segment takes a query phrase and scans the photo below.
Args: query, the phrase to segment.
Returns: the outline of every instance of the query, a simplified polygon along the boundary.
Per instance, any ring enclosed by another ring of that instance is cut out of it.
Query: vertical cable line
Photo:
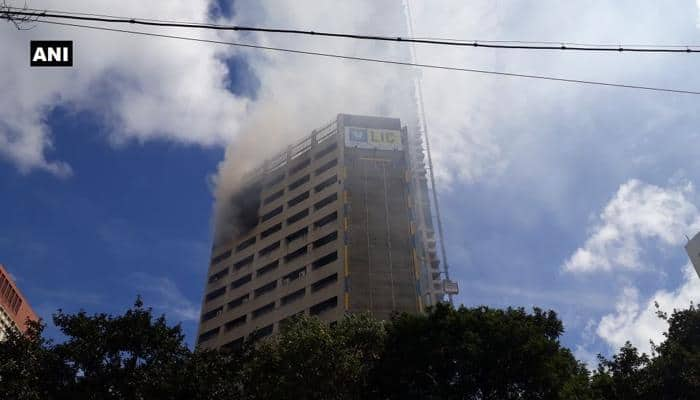
[[[450,280],[448,262],[444,241],[444,237],[441,217],[434,176],[432,159],[431,155],[428,130],[424,107],[421,77],[416,72],[414,82],[416,87],[419,110],[419,117],[421,124],[425,141],[428,162],[430,183],[432,190],[433,205],[435,210],[436,219],[438,227],[438,234],[441,253],[444,265],[443,270],[446,280]],[[413,25],[412,16],[410,8],[410,0],[405,0],[406,16],[409,30],[408,35],[413,37]],[[411,63],[416,64],[417,60],[415,47],[412,43],[410,47],[411,53]],[[451,305],[454,305],[453,296],[448,293],[448,298]]]
[[[389,268],[391,287],[392,309],[396,310],[395,288],[395,284],[393,270],[392,252],[391,237],[391,225],[389,216],[390,214],[389,207],[387,178],[386,166],[384,162],[380,163],[382,170],[382,172],[384,195],[385,221],[387,228],[386,236],[388,253]]]
[[[367,246],[367,256],[368,274],[368,278],[369,310],[372,311],[373,309],[372,282],[372,269],[371,256],[370,241],[369,218],[369,214],[367,190],[367,165],[363,163],[363,192],[365,212],[365,226]]]

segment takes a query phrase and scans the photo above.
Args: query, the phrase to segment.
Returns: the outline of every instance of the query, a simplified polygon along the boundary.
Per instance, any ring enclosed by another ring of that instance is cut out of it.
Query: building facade
[[[420,312],[444,298],[444,285],[441,276],[427,192],[426,174],[420,134],[411,134],[398,119],[341,114],[332,122],[266,162],[246,177],[240,191],[231,198],[231,222],[237,232],[214,246],[202,305],[197,344],[205,348],[238,347],[246,340],[254,340],[275,333],[292,317],[301,313],[313,315],[329,322],[338,321],[347,312],[369,311],[379,318],[388,318],[394,312]]]
[[[689,240],[685,247],[688,256],[698,275],[700,278],[700,233],[697,233],[693,238]]]
[[[27,327],[26,324],[27,320],[38,320],[37,316],[21,293],[9,274],[2,264],[0,264],[0,341],[5,338],[9,330],[13,330],[25,332]]]

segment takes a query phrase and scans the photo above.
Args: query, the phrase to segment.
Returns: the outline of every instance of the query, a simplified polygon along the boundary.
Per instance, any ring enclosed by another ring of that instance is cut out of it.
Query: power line
[[[695,48],[700,47],[700,44],[671,44],[645,43],[641,44],[619,43],[614,44],[596,43],[586,43],[566,41],[502,40],[466,39],[462,39],[439,37],[418,37],[409,35],[408,38],[416,39],[471,43],[475,42],[482,43],[507,43],[530,44],[565,45],[595,47],[621,47],[625,48],[632,47],[656,47],[679,48]],[[107,14],[76,12],[51,9],[44,9],[12,7],[6,7],[10,9],[39,12],[39,13],[46,12],[62,14],[100,17],[111,18],[127,18],[122,16],[116,16],[112,14]],[[182,23],[190,25],[199,24],[210,26],[225,27],[230,27],[230,25],[217,24],[213,23],[202,23],[190,21],[159,19],[139,18],[139,20],[146,21],[177,23]],[[374,36],[382,36],[380,35],[371,35]]]
[[[166,38],[190,41],[233,46],[296,54],[310,55],[331,58],[395,65],[418,67],[430,69],[477,73],[491,75],[535,79],[576,84],[592,85],[652,91],[682,94],[700,95],[700,91],[667,88],[596,81],[565,78],[541,75],[514,73],[468,68],[446,66],[435,64],[416,63],[367,57],[362,57],[320,52],[266,46],[234,42],[155,33],[94,26],[43,20],[34,21],[36,22],[64,26],[106,31],[125,33],[143,36]]]
[[[571,44],[551,42],[529,42],[535,44],[526,44],[521,41],[468,41],[452,39],[417,38],[413,37],[370,35],[291,29],[270,28],[216,24],[130,18],[96,14],[40,11],[33,9],[25,9],[21,11],[11,11],[20,9],[10,7],[7,11],[3,12],[9,20],[11,15],[38,18],[55,18],[94,22],[115,23],[125,23],[135,25],[203,29],[230,31],[273,33],[365,40],[464,47],[521,50],[553,50],[576,51],[611,52],[662,53],[700,53],[700,49],[696,49],[692,46],[672,45],[668,46],[646,47],[603,45],[590,45],[578,43]]]

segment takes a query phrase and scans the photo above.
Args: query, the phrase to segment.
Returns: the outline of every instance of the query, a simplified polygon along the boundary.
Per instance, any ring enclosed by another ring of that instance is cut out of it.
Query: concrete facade
[[[700,232],[693,237],[693,238],[689,240],[685,247],[687,254],[699,277],[700,277]]]
[[[26,323],[28,319],[36,321],[38,318],[2,264],[0,264],[0,341],[4,339],[9,330],[17,330],[25,333],[27,327]]]
[[[238,233],[232,238],[214,247],[202,305],[198,344],[204,348],[236,347],[244,341],[270,335],[278,331],[288,318],[301,313],[311,314],[330,322],[337,321],[347,312],[369,311],[380,318],[388,318],[394,311],[416,313],[443,298],[427,194],[421,192],[425,174],[420,147],[398,119],[340,114],[334,121],[265,163],[246,177],[245,183],[232,200]]]

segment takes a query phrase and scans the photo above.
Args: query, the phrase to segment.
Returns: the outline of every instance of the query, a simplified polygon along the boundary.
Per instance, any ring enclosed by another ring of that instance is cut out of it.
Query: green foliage
[[[0,342],[0,399],[33,400],[52,398],[54,390],[60,390],[68,374],[68,370],[57,355],[51,349],[51,343],[43,338],[42,334],[45,327],[41,322],[30,321],[27,332],[23,334],[13,330],[8,332],[5,341]]]
[[[260,344],[254,352],[247,365],[245,386],[250,397],[254,399],[338,399],[365,398],[369,373],[373,364],[381,354],[383,331],[381,324],[365,315],[350,316],[333,327],[316,318],[302,316],[288,326],[277,336]]]
[[[652,393],[656,399],[700,399],[700,309],[692,304],[685,310],[675,310],[670,317],[660,311],[658,315],[668,322],[668,330],[665,334],[666,340],[658,346],[653,346],[657,355],[650,367],[650,375],[654,380],[654,385]]]
[[[611,360],[599,356],[599,365],[597,370],[592,377],[592,388],[593,392],[597,398],[607,400],[619,399],[619,400],[648,398],[650,380],[648,367],[650,363],[649,357],[645,354],[639,354],[637,349],[627,342]]]
[[[592,377],[592,389],[596,399],[610,400],[643,399],[657,400],[659,399],[688,400],[700,398],[700,309],[691,304],[687,310],[674,310],[670,317],[666,312],[658,311],[658,316],[668,322],[668,331],[664,334],[666,338],[660,345],[653,345],[653,357],[639,353],[628,341],[611,360],[599,356],[599,368]]]
[[[16,400],[55,399],[291,399],[528,399],[603,400],[646,399],[697,399],[700,392],[700,311],[694,306],[668,315],[659,313],[670,324],[665,341],[656,347],[652,357],[641,354],[629,343],[610,359],[600,357],[599,367],[590,377],[588,372],[559,341],[564,326],[555,313],[538,309],[528,312],[521,308],[495,309],[484,307],[455,309],[446,305],[438,305],[426,314],[416,315],[400,314],[385,322],[377,321],[368,314],[352,314],[332,326],[316,318],[301,316],[287,324],[280,334],[233,351],[188,350],[180,326],[168,326],[164,317],[156,317],[138,301],[122,315],[56,313],[54,323],[67,339],[58,345],[43,338],[44,325],[33,322],[26,334],[11,333],[6,341],[0,343],[0,399]]]
[[[558,340],[564,328],[554,313],[535,309],[533,314],[526,313],[524,309],[497,310],[484,307],[454,309],[446,305],[439,305],[427,315],[398,315],[388,328],[388,338],[381,368],[378,374],[382,397],[408,399],[440,398],[493,399],[564,399],[565,389],[569,391],[580,382],[587,382],[586,370],[574,358],[568,350],[561,347]]]

